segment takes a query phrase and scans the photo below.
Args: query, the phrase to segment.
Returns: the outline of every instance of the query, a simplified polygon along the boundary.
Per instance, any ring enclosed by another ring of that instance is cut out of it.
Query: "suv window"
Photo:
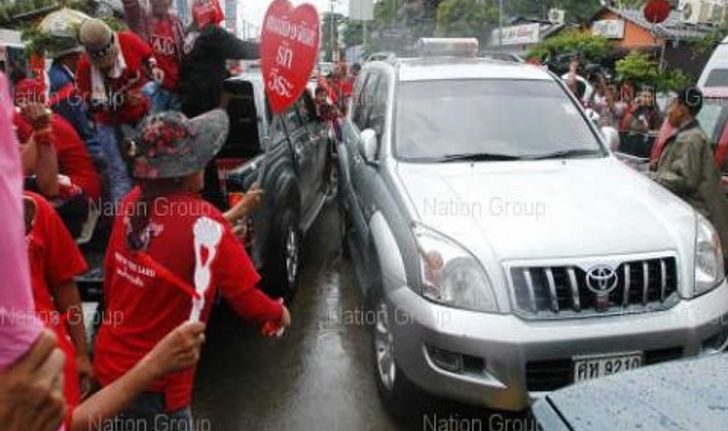
[[[501,157],[530,158],[546,157],[557,152],[578,152],[604,154],[601,144],[576,105],[567,97],[565,91],[553,80],[469,79],[402,82],[398,87],[395,151],[399,158],[418,161],[437,161],[458,155],[497,155]]]
[[[705,83],[705,87],[723,87],[728,86],[728,69],[713,69],[709,74],[707,78]]]
[[[709,143],[714,152],[716,150],[724,129],[728,120],[728,107],[723,99],[706,99],[703,107],[697,117],[698,122],[709,139]],[[722,168],[723,173],[728,173],[728,162]]]

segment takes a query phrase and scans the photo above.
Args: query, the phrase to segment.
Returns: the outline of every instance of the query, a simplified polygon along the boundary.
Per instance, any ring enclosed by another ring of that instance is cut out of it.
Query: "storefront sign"
[[[534,44],[540,42],[540,24],[537,23],[533,24],[529,24],[506,27],[501,30],[497,29],[493,30],[491,37],[491,45],[521,45]]]
[[[618,20],[605,20],[595,21],[592,25],[592,30],[593,34],[604,37],[610,39],[620,39],[624,38],[625,28],[625,21],[620,19]]]

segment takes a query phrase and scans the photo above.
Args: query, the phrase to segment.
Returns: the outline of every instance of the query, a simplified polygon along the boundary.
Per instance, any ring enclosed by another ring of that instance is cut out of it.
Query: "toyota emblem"
[[[588,271],[586,275],[586,284],[589,289],[590,290],[599,296],[607,296],[617,288],[619,280],[617,273],[614,269],[606,266],[598,266]]]

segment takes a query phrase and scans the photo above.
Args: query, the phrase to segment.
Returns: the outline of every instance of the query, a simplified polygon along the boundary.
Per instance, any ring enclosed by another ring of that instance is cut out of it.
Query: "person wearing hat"
[[[97,134],[96,128],[86,105],[82,99],[76,87],[76,78],[75,73],[84,50],[75,36],[60,34],[54,34],[50,36],[53,43],[47,55],[53,60],[48,73],[50,85],[50,93],[48,103],[53,112],[61,116],[71,124],[83,141],[98,167],[103,164],[103,153]]]
[[[85,55],[80,59],[77,71],[77,87],[95,115],[110,180],[111,201],[117,202],[131,189],[132,183],[119,148],[119,142],[149,113],[149,102],[142,93],[142,88],[156,69],[156,64],[151,47],[134,33],[126,31],[116,33],[102,21],[97,19],[88,19],[81,24],[79,31],[79,40],[85,51]]]
[[[724,256],[728,256],[728,201],[721,190],[721,175],[706,136],[696,118],[703,105],[703,94],[698,88],[688,88],[679,92],[668,109],[667,120],[676,131],[667,141],[658,160],[651,168],[650,177],[688,203],[713,224],[720,238]]]
[[[166,112],[152,115],[143,121],[136,136],[129,144],[134,159],[133,174],[139,184],[122,202],[115,218],[105,261],[105,309],[108,314],[125,316],[122,322],[103,322],[97,336],[94,351],[94,371],[102,386],[109,385],[137,363],[157,342],[179,324],[188,320],[207,320],[218,291],[244,320],[261,323],[264,328],[284,328],[290,324],[290,314],[281,302],[271,299],[256,288],[260,278],[242,244],[236,237],[230,224],[221,212],[201,198],[204,168],[225,142],[229,128],[228,115],[220,108],[191,119],[178,112]],[[195,369],[190,369],[154,382],[119,418],[126,423],[144,424],[145,429],[169,429],[170,424],[191,425],[190,409]]]

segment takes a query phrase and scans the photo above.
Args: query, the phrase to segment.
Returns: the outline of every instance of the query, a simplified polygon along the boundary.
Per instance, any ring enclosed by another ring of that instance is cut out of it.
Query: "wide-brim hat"
[[[155,114],[146,118],[138,128],[137,135],[129,144],[129,151],[134,160],[133,177],[144,179],[177,178],[184,177],[203,170],[222,147],[227,138],[229,130],[229,119],[227,113],[220,108],[190,119],[180,112],[170,111]]]
[[[112,67],[120,54],[120,47],[118,38],[112,29],[105,23],[101,20],[92,18],[85,21],[80,25],[78,37],[88,56],[91,63],[98,68],[105,69]]]

